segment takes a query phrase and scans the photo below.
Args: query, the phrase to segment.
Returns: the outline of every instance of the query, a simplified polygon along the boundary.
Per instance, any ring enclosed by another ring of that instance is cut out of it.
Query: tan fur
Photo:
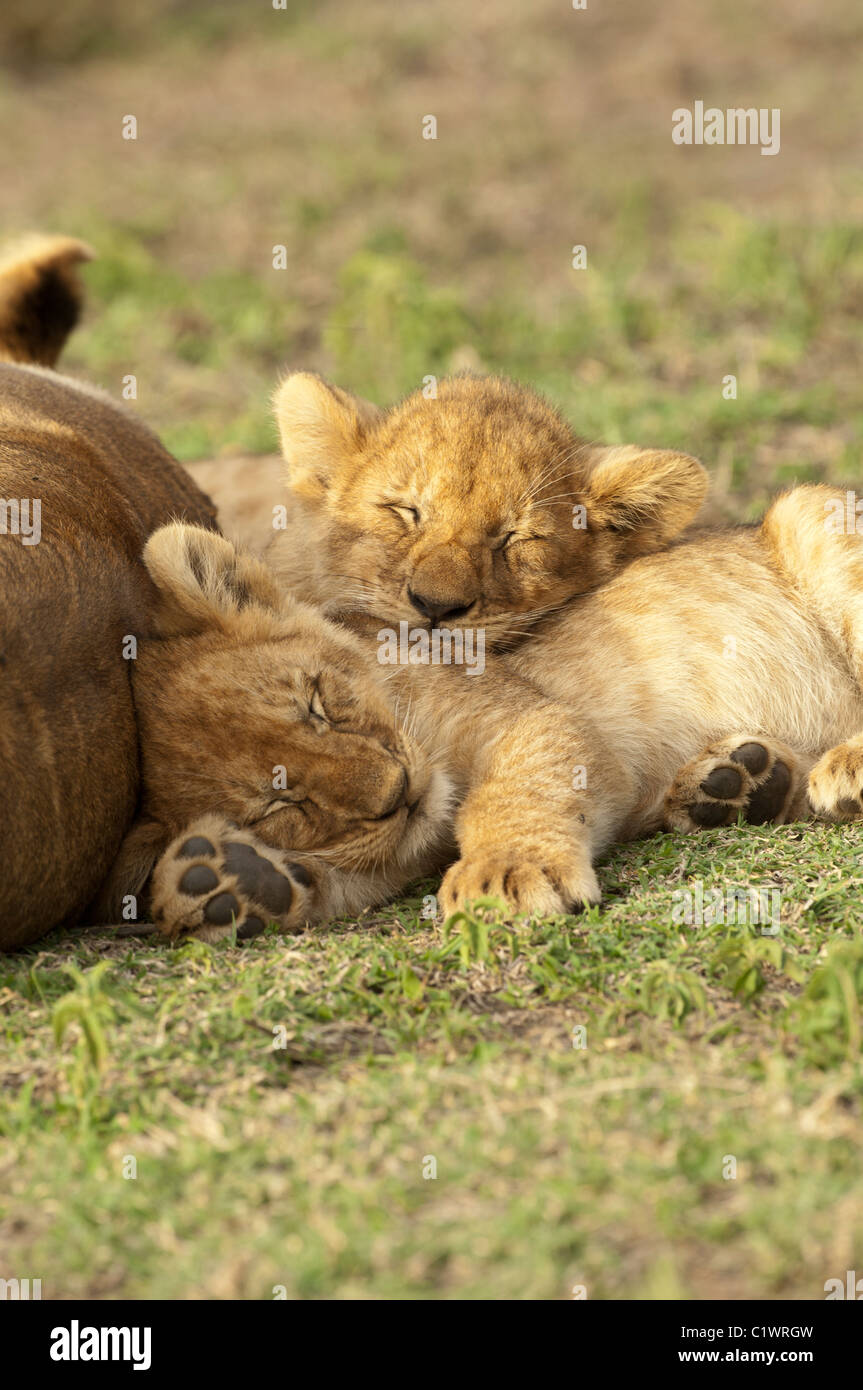
[[[138,789],[137,735],[130,680],[131,662],[122,655],[125,636],[147,631],[152,585],[139,558],[149,531],[178,515],[212,526],[214,509],[144,426],[104,396],[47,370],[79,308],[75,265],[89,256],[86,246],[63,239],[42,239],[0,264],[0,359],[0,386],[0,502],[7,503],[41,505],[41,539],[31,545],[8,523],[0,537],[0,949],[23,945],[62,921],[76,921],[104,877],[135,811]]]

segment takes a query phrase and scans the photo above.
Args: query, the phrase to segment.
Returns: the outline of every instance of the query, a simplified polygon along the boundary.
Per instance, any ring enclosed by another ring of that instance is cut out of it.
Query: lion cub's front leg
[[[458,814],[456,828],[461,858],[446,871],[439,894],[445,916],[480,897],[500,898],[513,915],[543,916],[577,912],[602,898],[592,859],[609,839],[609,828],[617,817],[615,760],[596,746],[589,755],[576,722],[557,705],[528,709],[495,737],[480,772]],[[585,766],[584,789],[573,786],[573,764]],[[621,775],[622,805],[627,803]]]
[[[777,740],[760,735],[739,734],[713,743],[680,769],[665,799],[662,818],[665,828],[688,831],[733,824],[741,813],[748,824],[782,824],[805,813],[805,767],[802,759]]]

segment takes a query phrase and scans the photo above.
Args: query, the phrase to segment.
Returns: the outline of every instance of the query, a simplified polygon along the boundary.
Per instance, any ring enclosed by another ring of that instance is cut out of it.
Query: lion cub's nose
[[[416,593],[408,588],[408,596],[412,605],[425,617],[436,623],[442,619],[453,619],[465,615],[473,605],[473,602],[459,606],[453,606],[451,599],[439,599]]]
[[[410,780],[407,770],[399,764],[393,762],[391,767],[387,769],[389,776],[382,777],[379,792],[379,807],[377,815],[373,818],[384,819],[408,803],[408,793],[410,789]]]

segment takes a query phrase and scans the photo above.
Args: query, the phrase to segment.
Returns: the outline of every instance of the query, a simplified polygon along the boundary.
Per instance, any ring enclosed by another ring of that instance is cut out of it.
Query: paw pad
[[[187,870],[180,881],[180,890],[191,896],[196,896],[210,892],[217,887],[219,879],[213,869],[206,865],[199,864],[192,867]]]
[[[701,790],[712,798],[729,799],[737,797],[741,791],[742,781],[740,773],[733,768],[725,767],[718,767],[705,778],[700,784]]]
[[[782,821],[788,813],[792,797],[796,759],[790,751],[772,740],[730,738],[713,745],[681,769],[665,801],[665,823],[671,827],[685,830],[720,827],[733,823],[741,813],[747,823],[757,825]]]
[[[208,900],[203,913],[204,921],[212,925],[228,925],[239,916],[239,903],[232,893],[224,892]]]
[[[224,871],[237,876],[241,891],[277,915],[289,911],[293,898],[293,891],[290,880],[278,871],[270,861],[257,853],[253,846],[242,842],[230,842],[225,846],[223,861]]]
[[[177,852],[177,857],[190,859],[215,854],[215,848],[209,840],[202,836],[194,836],[185,841]]]
[[[284,862],[278,854],[229,822],[210,816],[201,824],[206,833],[188,834],[165,852],[154,873],[152,897],[153,918],[162,933],[173,937],[195,931],[205,939],[216,940],[234,925],[238,941],[246,941],[261,934],[272,920],[286,930],[299,930],[308,916],[309,890],[314,884],[313,873],[304,865]]]
[[[748,772],[754,776],[760,775],[766,769],[769,759],[769,752],[763,744],[753,741],[747,741],[731,751],[730,756],[731,760],[742,764]]]
[[[776,819],[784,805],[791,782],[791,773],[785,762],[777,761],[766,780],[756,787],[749,798],[746,819],[752,824],[762,824],[769,823]]]

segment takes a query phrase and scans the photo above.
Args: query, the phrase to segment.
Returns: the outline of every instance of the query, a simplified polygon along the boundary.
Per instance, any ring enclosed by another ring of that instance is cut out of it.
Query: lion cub
[[[288,590],[310,601],[415,626],[482,629],[487,649],[505,649],[539,617],[599,585],[635,557],[663,548],[695,518],[706,492],[706,473],[692,457],[669,450],[600,446],[580,439],[556,411],[532,390],[501,378],[462,375],[440,381],[433,400],[418,391],[385,412],[308,373],[295,373],[284,380],[274,396],[288,491],[285,524],[271,544],[266,557]]]

